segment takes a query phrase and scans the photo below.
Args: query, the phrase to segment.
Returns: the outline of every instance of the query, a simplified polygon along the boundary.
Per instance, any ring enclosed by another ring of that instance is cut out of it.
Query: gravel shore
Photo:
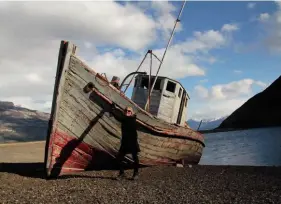
[[[139,180],[135,181],[129,180],[132,174],[132,170],[126,170],[128,179],[120,181],[114,180],[118,172],[108,170],[83,172],[61,177],[60,179],[54,180],[47,180],[43,178],[43,163],[0,163],[0,177],[1,181],[0,190],[0,203],[193,203],[281,203],[281,167],[262,167],[222,166],[197,166],[181,168],[173,167],[163,167],[141,168]]]

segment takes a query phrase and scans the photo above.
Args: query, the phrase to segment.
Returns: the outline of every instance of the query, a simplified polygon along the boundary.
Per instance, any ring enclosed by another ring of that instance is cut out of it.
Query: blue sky
[[[235,2],[201,2],[191,1],[186,4],[184,11],[181,17],[181,23],[183,27],[181,31],[176,33],[173,39],[173,43],[177,43],[183,41],[188,37],[192,37],[192,33],[195,31],[215,30],[220,29],[223,24],[235,24],[240,28],[232,34],[230,44],[220,49],[211,50],[209,54],[215,57],[218,61],[212,64],[205,62],[199,62],[206,70],[206,76],[190,76],[179,80],[186,88],[191,96],[190,106],[191,112],[204,106],[208,106],[208,101],[203,101],[191,92],[192,88],[199,84],[208,89],[217,84],[226,84],[233,81],[238,81],[247,78],[262,82],[268,85],[274,81],[280,74],[280,69],[281,59],[279,53],[272,53],[262,44],[266,36],[264,33],[265,26],[257,19],[263,13],[272,14],[278,10],[275,2],[247,2],[243,1]],[[265,88],[254,84],[250,94],[245,98],[249,98]],[[177,9],[174,13],[176,16],[183,2],[171,2]],[[253,4],[254,8],[249,8],[249,3]],[[130,96],[132,89],[130,89],[127,96]],[[214,115],[215,118],[223,115]],[[167,41],[163,41],[162,44],[165,45]],[[202,84],[201,80],[205,80]],[[207,117],[213,117],[211,115]]]
[[[152,1],[120,2],[108,1],[78,2],[1,2],[0,4],[0,19],[1,23],[0,42],[1,46],[0,53],[0,100],[11,101],[21,106],[46,112],[50,112],[52,101],[58,51],[61,40],[70,40],[79,47],[79,56],[91,67],[96,71],[101,73],[105,72],[110,79],[114,74],[122,78],[127,74],[135,70],[149,48],[161,58],[176,17],[183,2]],[[280,75],[281,53],[281,3],[272,1],[260,2],[253,2],[239,1],[235,2],[187,1],[181,20],[165,59],[160,74],[166,76],[177,79],[185,86],[191,98],[188,106],[187,117],[199,120],[203,119],[220,117],[230,114],[255,94],[263,90]],[[142,69],[148,71],[148,64],[146,60]],[[153,74],[157,68],[157,62],[153,61]],[[21,83],[21,91],[16,87]],[[132,88],[127,93],[130,97]]]

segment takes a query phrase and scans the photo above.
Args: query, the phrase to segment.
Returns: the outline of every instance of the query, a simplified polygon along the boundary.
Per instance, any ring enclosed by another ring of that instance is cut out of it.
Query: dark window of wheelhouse
[[[160,90],[161,86],[161,79],[157,78],[156,82],[154,86],[153,90]],[[155,78],[156,77],[154,77],[152,78],[151,79],[151,88],[154,82]]]
[[[186,108],[187,104],[188,99],[186,97],[185,102],[185,106]]]
[[[144,78],[146,77],[142,78],[141,84],[141,88],[148,89],[148,78]]]
[[[137,85],[138,80],[139,79],[135,78],[134,85],[135,88]]]
[[[181,98],[182,90],[182,88],[179,89],[178,97]]]
[[[148,77],[144,77],[143,79],[142,77],[141,86],[142,88],[146,89],[150,88],[148,86],[149,79]],[[161,79],[157,78],[156,82],[154,86],[153,90],[160,90],[161,86]],[[153,84],[154,83],[154,79],[156,78],[152,77],[151,80],[151,89]]]
[[[176,84],[176,83],[169,81],[167,83],[166,90],[173,93],[175,92]]]

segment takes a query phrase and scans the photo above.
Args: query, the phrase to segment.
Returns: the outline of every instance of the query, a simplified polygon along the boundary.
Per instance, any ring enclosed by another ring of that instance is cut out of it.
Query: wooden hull
[[[109,84],[107,80],[92,70],[75,55],[76,47],[69,42],[62,41],[60,50],[52,108],[45,151],[45,163],[47,176],[57,176],[77,171],[81,171],[89,169],[97,169],[103,166],[116,166],[116,158],[120,146],[121,132],[121,123],[116,116],[120,113],[116,109],[112,114],[110,107],[113,102],[122,109],[129,105],[133,107],[134,111],[137,115],[138,128],[137,129],[139,142],[141,151],[139,155],[140,164],[146,166],[165,164],[166,165],[172,165],[183,161],[187,163],[197,164],[200,160],[204,146],[204,139],[201,134],[188,128],[170,124],[153,116],[142,109],[135,104],[120,91]],[[86,93],[82,90],[90,82],[95,86],[90,93]],[[128,166],[131,162],[131,154],[126,156]]]

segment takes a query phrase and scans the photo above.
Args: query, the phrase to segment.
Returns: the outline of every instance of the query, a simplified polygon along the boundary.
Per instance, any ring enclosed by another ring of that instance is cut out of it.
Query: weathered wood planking
[[[53,96],[52,106],[47,135],[45,149],[45,153],[44,162],[47,168],[51,165],[51,158],[50,160],[52,154],[53,148],[52,142],[53,142],[52,138],[52,134],[54,134],[55,129],[55,125],[57,122],[58,107],[60,106],[61,95],[62,89],[63,91],[64,85],[65,75],[67,71],[69,66],[70,56],[75,53],[76,48],[77,47],[73,45],[69,46],[65,46],[67,42],[63,41],[61,41],[60,49],[59,51],[57,68],[56,77]],[[46,173],[48,173],[47,170]]]
[[[85,81],[89,82],[92,81],[94,85],[97,89],[103,95],[107,98],[112,99],[113,102],[117,104],[124,109],[128,106],[132,106],[134,110],[137,114],[137,118],[154,129],[160,129],[165,131],[168,135],[171,130],[173,132],[170,134],[181,135],[184,137],[192,137],[194,136],[203,143],[204,140],[201,134],[190,129],[185,127],[177,126],[167,122],[154,117],[143,110],[134,103],[129,99],[121,94],[110,86],[94,75],[94,76],[86,72],[84,72],[80,71],[81,78],[85,77]],[[72,56],[72,58],[70,66],[74,67],[73,68],[73,71],[76,73],[80,70],[86,69],[87,68],[76,56]],[[100,84],[105,83],[102,85]]]
[[[67,114],[69,118],[62,121],[72,120],[71,129],[69,129],[73,131],[67,133],[74,133],[75,136],[79,137],[82,133],[89,123],[90,117],[98,114],[96,113],[101,111],[101,109],[93,112],[94,107],[90,110],[83,104],[85,96],[79,91],[73,88],[71,92],[72,93],[66,92],[64,98],[69,100],[67,105],[61,106],[70,111],[66,112],[62,110],[61,115]],[[152,147],[150,148],[145,148],[141,151],[148,154],[146,155],[152,155],[162,157],[167,157],[176,160],[180,155],[178,156],[178,148],[185,150],[187,149],[180,146],[185,146],[185,143],[177,144],[171,141],[165,142],[164,147],[161,147],[163,143],[156,143],[152,140],[148,140],[145,138],[149,137],[140,132],[139,131],[140,145],[142,147]],[[106,146],[109,146],[109,148],[113,148],[117,152],[121,135],[120,128],[119,124],[118,136],[118,140],[105,132],[100,126],[100,124],[96,124],[95,131],[90,131],[87,137],[85,137],[84,141],[94,147],[102,149]],[[83,118],[84,113],[79,113],[77,119],[75,107],[83,107],[85,113],[87,113],[87,119]],[[72,82],[73,87],[80,87],[71,77],[71,73],[67,76],[70,77],[69,80],[65,80],[69,83]],[[105,127],[109,124],[105,124],[105,121],[113,121],[109,118],[104,119],[105,116],[102,116],[98,123],[104,123]],[[70,98],[70,94],[74,94],[77,100],[73,100],[73,96]],[[109,141],[114,138],[115,140],[113,144]],[[111,126],[110,128],[113,128],[117,130],[118,127]],[[100,137],[96,138],[97,133]],[[97,147],[96,143],[101,144]],[[161,139],[159,140],[164,140],[168,138]],[[103,140],[99,141],[101,137]],[[177,149],[173,147],[173,143],[174,145]],[[71,107],[67,106],[71,104]],[[141,158],[140,160],[146,160]],[[68,126],[63,124],[61,125]],[[172,148],[170,151],[169,148]],[[75,122],[78,121],[79,123]]]
[[[190,129],[173,125],[155,117],[147,113],[130,100],[108,84],[108,82],[101,79],[83,63],[80,59],[75,56],[73,44],[67,42],[67,48],[65,54],[59,54],[64,56],[63,63],[59,61],[58,69],[57,78],[60,77],[60,81],[56,83],[55,87],[57,94],[53,103],[53,118],[51,118],[51,130],[46,148],[47,152],[47,161],[45,162],[48,174],[55,168],[61,168],[65,172],[80,169],[82,170],[92,162],[95,151],[101,151],[116,158],[120,145],[121,133],[121,122],[110,113],[109,114],[110,106],[109,102],[100,96],[93,93],[84,94],[83,89],[88,82],[92,82],[97,90],[105,97],[124,108],[129,105],[133,107],[137,115],[138,120],[142,122],[138,126],[139,141],[141,150],[140,155],[140,163],[146,165],[156,165],[161,163],[168,164],[174,164],[181,160],[185,160],[190,163],[198,163],[201,157],[204,144],[203,136]],[[71,142],[75,145],[69,154],[69,158],[62,158],[62,154],[67,146]],[[56,161],[61,159],[65,160],[63,165],[59,167],[56,166]],[[154,101],[152,105],[157,106],[158,101],[157,92],[152,96],[155,97]],[[127,158],[131,160],[130,154]],[[164,132],[159,134],[157,131]],[[176,138],[172,135],[178,135]]]

